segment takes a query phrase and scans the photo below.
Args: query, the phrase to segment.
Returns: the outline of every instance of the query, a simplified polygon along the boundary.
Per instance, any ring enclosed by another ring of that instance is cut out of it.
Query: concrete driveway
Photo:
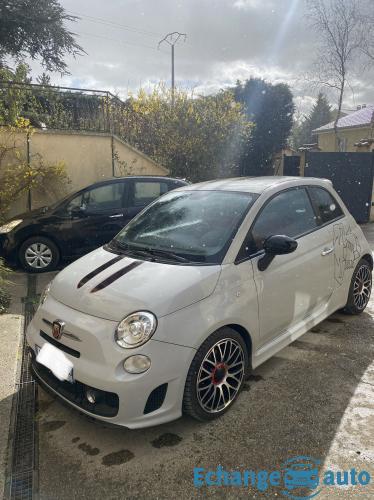
[[[322,461],[322,467],[335,470],[366,469],[374,477],[374,303],[373,298],[366,312],[358,317],[335,314],[278,354],[254,372],[232,410],[222,418],[210,424],[203,424],[184,417],[175,422],[158,427],[136,431],[108,428],[81,415],[39,389],[39,409],[36,416],[39,426],[39,495],[41,499],[189,498],[203,496],[213,496],[219,498],[274,498],[281,495],[280,488],[269,489],[263,493],[250,488],[235,488],[203,487],[197,490],[193,485],[193,467],[215,468],[220,464],[226,469],[276,470],[288,458],[298,455],[307,455]],[[374,498],[374,482],[365,487],[323,489],[317,498]],[[38,280],[38,289],[50,278],[44,276]]]

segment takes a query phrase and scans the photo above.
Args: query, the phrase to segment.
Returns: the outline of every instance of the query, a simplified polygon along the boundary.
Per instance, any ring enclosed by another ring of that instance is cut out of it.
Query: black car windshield
[[[249,209],[257,198],[257,194],[239,192],[199,190],[193,191],[188,190],[169,193],[159,199],[126,226],[114,239],[113,243],[119,248],[135,252],[150,252],[154,257],[163,258],[182,262],[213,263],[217,264],[221,262],[240,225]]]

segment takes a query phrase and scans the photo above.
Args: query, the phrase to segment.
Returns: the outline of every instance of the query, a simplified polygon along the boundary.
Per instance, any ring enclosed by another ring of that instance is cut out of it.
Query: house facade
[[[359,109],[339,119],[337,125],[338,133],[336,134],[334,128],[334,121],[314,130],[313,134],[317,136],[318,140],[318,146],[321,151],[328,152],[358,152],[374,151],[374,105],[364,105]]]

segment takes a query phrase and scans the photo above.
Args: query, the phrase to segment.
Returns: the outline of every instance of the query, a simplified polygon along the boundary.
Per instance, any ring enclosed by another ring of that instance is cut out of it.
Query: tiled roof
[[[342,128],[361,127],[367,125],[369,126],[374,120],[374,105],[369,105],[363,108],[343,117],[338,120],[338,128]],[[323,132],[324,131],[333,130],[334,126],[334,121],[313,130],[313,133]]]

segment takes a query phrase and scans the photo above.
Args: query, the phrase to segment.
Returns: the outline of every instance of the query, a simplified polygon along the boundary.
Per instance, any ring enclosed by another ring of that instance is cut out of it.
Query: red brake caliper
[[[226,364],[221,362],[222,363],[219,363],[213,368],[211,376],[212,382],[215,385],[219,384],[222,380],[226,374],[227,370],[227,368]],[[219,376],[217,378],[217,371]]]

